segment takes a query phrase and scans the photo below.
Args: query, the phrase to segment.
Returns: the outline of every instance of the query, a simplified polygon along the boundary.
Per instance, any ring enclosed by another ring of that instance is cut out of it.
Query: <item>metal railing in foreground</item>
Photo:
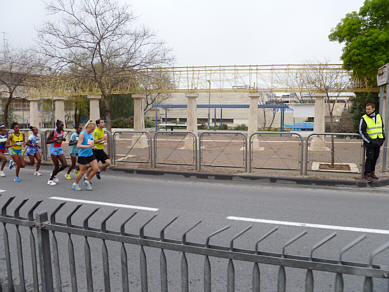
[[[111,141],[111,157],[112,165],[116,165],[117,162],[127,163],[131,163],[148,164],[152,168],[152,138],[151,134],[147,131],[121,130],[114,130]],[[120,148],[121,152],[118,153]],[[120,156],[120,158],[116,157]]]
[[[252,284],[250,290],[258,292],[264,283],[270,280],[260,275],[267,265],[278,268],[277,291],[286,292],[289,267],[305,271],[305,292],[313,291],[318,283],[314,275],[320,272],[329,272],[334,274],[331,281],[336,292],[349,291],[344,282],[344,275],[355,275],[363,278],[363,286],[360,291],[373,292],[375,279],[389,279],[389,267],[373,264],[376,256],[389,248],[389,242],[379,247],[370,254],[368,264],[343,261],[344,254],[365,239],[366,235],[360,236],[342,248],[337,259],[333,260],[314,257],[315,251],[335,238],[337,233],[332,233],[313,245],[308,256],[298,256],[287,254],[286,249],[306,235],[306,231],[298,234],[283,244],[281,253],[261,252],[260,245],[279,229],[275,227],[264,234],[258,236],[254,250],[236,248],[234,242],[253,227],[246,227],[231,238],[228,247],[224,246],[211,245],[211,239],[230,228],[226,226],[215,231],[207,236],[204,244],[189,242],[187,238],[188,234],[200,225],[201,221],[195,223],[184,231],[180,240],[167,239],[165,235],[167,228],[171,228],[180,221],[175,216],[162,227],[158,237],[145,236],[145,230],[159,214],[154,214],[141,224],[136,234],[126,232],[127,224],[136,216],[136,212],[128,215],[125,220],[121,221],[119,231],[108,230],[107,225],[118,210],[114,210],[103,216],[99,208],[81,213],[82,205],[73,206],[65,215],[65,223],[58,222],[57,216],[60,210],[64,213],[64,203],[60,204],[51,214],[41,213],[34,216],[35,211],[42,201],[33,202],[29,209],[26,218],[20,216],[21,208],[27,204],[28,199],[21,201],[11,215],[6,212],[14,197],[9,197],[1,207],[0,221],[3,225],[2,234],[4,244],[5,260],[0,262],[4,267],[0,267],[0,271],[6,271],[4,276],[0,274],[0,287],[9,292],[15,291],[17,285],[20,291],[26,291],[26,286],[31,284],[26,282],[26,250],[30,260],[32,275],[28,275],[31,280],[34,291],[63,291],[68,288],[70,283],[71,291],[78,291],[81,284],[79,280],[81,276],[86,278],[82,282],[85,286],[84,290],[90,292],[96,287],[96,268],[100,268],[97,263],[101,259],[104,291],[112,291],[112,284],[121,284],[121,291],[130,291],[130,282],[133,282],[133,277],[139,278],[141,291],[145,292],[149,291],[149,276],[159,274],[160,280],[156,291],[168,291],[172,278],[179,278],[179,287],[170,287],[172,291],[189,291],[192,282],[189,276],[189,267],[194,268],[189,263],[193,256],[203,256],[202,279],[203,291],[208,292],[214,287],[212,275],[215,271],[212,267],[210,258],[227,259],[225,289],[229,292],[235,291],[237,273],[234,266],[238,262],[252,263],[251,268],[246,272],[251,274]],[[179,276],[169,274],[167,256],[180,256]],[[159,267],[151,273],[149,267],[151,250],[159,251]],[[137,247],[139,266],[134,269],[129,269],[129,264],[134,264],[134,258],[128,256],[129,247]],[[101,216],[99,227],[90,227],[91,218]],[[81,225],[75,225],[72,221],[76,213],[83,215]],[[118,268],[118,283],[111,282],[113,268]],[[63,264],[66,260],[69,271],[70,280],[64,279],[65,272]],[[15,233],[16,245],[10,244],[10,237],[11,226]],[[120,253],[120,261],[111,261],[113,250]],[[100,248],[91,248],[92,239],[98,241]],[[29,240],[22,240],[23,231],[27,232]],[[101,251],[99,258],[92,256],[93,252]],[[13,274],[17,265],[17,277]],[[19,283],[15,283],[14,278],[19,279]],[[58,240],[62,235],[64,240]]]
[[[365,158],[362,140],[359,134],[351,133],[313,133],[307,136],[305,148],[305,169],[304,174],[307,175],[308,171],[321,172],[352,173],[361,173],[363,177],[364,160]],[[332,143],[334,143],[334,165],[344,166],[348,169],[342,170],[343,169],[320,168],[323,163],[329,165],[331,162],[331,151]],[[327,155],[328,159],[324,160]],[[331,138],[326,140],[326,137]],[[321,159],[318,162],[317,158]],[[314,163],[316,164],[314,168]]]
[[[278,132],[262,131],[253,133],[249,138],[249,173],[254,169],[286,170],[299,171],[300,175],[303,175],[303,171],[304,165],[303,161],[304,151],[304,143],[303,138],[299,133],[291,132]],[[260,139],[261,136],[269,136],[278,140],[274,141],[269,141],[265,139]],[[252,162],[257,162],[259,160],[263,160],[265,165],[257,166]],[[298,140],[290,141],[291,140],[286,141],[282,138],[287,137],[296,137]],[[291,143],[297,143],[297,150],[289,147]],[[285,153],[286,150],[291,151],[293,155],[290,153]],[[297,166],[289,165],[297,162]],[[258,156],[254,156],[256,152]]]

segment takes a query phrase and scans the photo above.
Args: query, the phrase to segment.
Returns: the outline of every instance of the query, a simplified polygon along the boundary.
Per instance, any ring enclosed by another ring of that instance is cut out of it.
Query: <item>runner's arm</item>
[[[79,136],[79,138],[77,144],[77,148],[84,149],[93,148],[94,146],[94,144],[82,145],[82,142],[84,138],[84,134],[82,132]]]
[[[52,139],[54,135],[54,131],[50,132],[49,136],[47,138],[46,144],[51,144],[55,143],[55,140],[52,140]]]
[[[6,148],[12,147],[14,145],[11,145],[12,135],[11,133],[8,137],[7,141],[6,142]]]

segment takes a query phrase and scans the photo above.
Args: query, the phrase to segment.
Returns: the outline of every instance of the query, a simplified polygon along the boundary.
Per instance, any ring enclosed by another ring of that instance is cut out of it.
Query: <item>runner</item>
[[[77,175],[79,171],[76,169],[75,168],[77,160],[78,152],[77,144],[80,132],[82,131],[82,125],[79,125],[75,127],[76,131],[71,135],[69,142],[70,149],[69,150],[70,155],[71,159],[71,165],[69,168],[65,177],[67,180],[71,180],[71,178],[70,174],[73,169],[75,169],[75,174]]]
[[[62,142],[66,141],[63,133],[64,125],[63,121],[57,120],[56,125],[57,128],[49,134],[49,136],[47,140],[47,144],[50,144],[49,150],[54,166],[53,171],[47,183],[49,185],[56,185],[59,181],[56,175],[67,167],[67,164],[62,147]],[[59,160],[61,163],[61,168],[59,165]]]
[[[9,136],[5,146],[9,148],[9,153],[14,162],[10,166],[11,169],[15,163],[16,165],[16,175],[14,179],[14,182],[19,182],[21,181],[19,176],[20,170],[20,168],[24,168],[25,166],[25,162],[23,156],[23,151],[22,149],[25,144],[24,140],[24,136],[22,132],[20,132],[20,128],[18,123],[13,123],[12,125],[13,133],[9,135]]]
[[[86,188],[86,190],[91,191],[92,187],[90,182],[93,177],[99,170],[97,161],[94,155],[92,150],[95,146],[93,141],[93,137],[92,133],[95,128],[95,123],[90,119],[86,124],[83,131],[80,133],[79,138],[77,143],[78,153],[78,160],[80,171],[75,180],[72,186],[72,190],[81,191],[81,187],[79,186],[79,182],[87,171],[88,164],[90,167],[87,174],[87,178],[84,180],[83,184]]]
[[[32,133],[29,137],[26,144],[28,146],[26,152],[25,152],[29,159],[28,165],[33,166],[35,162],[34,159],[36,159],[36,168],[34,174],[36,176],[41,176],[41,174],[39,171],[41,163],[41,156],[39,152],[39,150],[40,146],[38,144],[39,140],[38,133],[38,129],[35,127],[31,126],[30,129]]]
[[[104,120],[100,119],[98,119],[97,121],[96,119],[96,124],[97,128],[94,130],[93,135],[94,144],[96,145],[96,149],[94,150],[94,154],[98,162],[101,161],[102,165],[96,175],[97,179],[101,179],[100,174],[100,172],[110,166],[110,161],[107,154],[104,151],[104,145],[107,140],[107,136],[104,132]]]
[[[1,164],[0,177],[5,177],[4,168],[7,162],[7,159],[5,155],[6,147],[6,143],[8,139],[8,135],[6,127],[4,125],[0,125],[0,161],[2,162]]]

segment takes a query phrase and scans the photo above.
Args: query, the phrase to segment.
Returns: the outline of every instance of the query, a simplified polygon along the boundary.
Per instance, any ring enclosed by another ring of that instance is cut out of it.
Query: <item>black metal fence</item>
[[[353,275],[363,279],[363,284],[358,291],[369,292],[374,291],[375,279],[389,279],[389,266],[374,264],[374,258],[389,248],[389,242],[379,247],[370,254],[368,263],[347,262],[343,258],[345,253],[367,238],[366,234],[360,236],[348,244],[341,250],[337,259],[323,259],[314,256],[315,251],[335,238],[337,233],[332,233],[318,242],[311,248],[309,256],[295,256],[287,253],[287,248],[306,235],[306,231],[296,235],[282,245],[282,253],[272,253],[261,250],[262,243],[278,230],[278,226],[259,236],[253,250],[237,248],[234,243],[237,239],[251,230],[252,226],[248,226],[232,237],[227,246],[212,245],[210,240],[231,227],[227,225],[206,236],[205,243],[188,242],[187,235],[200,225],[201,221],[196,222],[184,231],[180,240],[166,238],[166,230],[179,222],[176,216],[161,228],[158,237],[145,236],[145,228],[158,219],[157,212],[140,223],[137,232],[128,233],[128,223],[135,220],[137,213],[131,213],[115,227],[118,231],[108,230],[108,224],[118,210],[111,211],[96,209],[81,213],[82,204],[64,209],[66,203],[62,203],[50,214],[36,211],[43,201],[29,202],[27,198],[18,204],[11,215],[7,210],[15,197],[9,197],[2,206],[0,218],[5,257],[0,262],[0,290],[9,292],[18,291],[93,291],[96,286],[96,269],[103,268],[103,291],[130,291],[130,284],[134,278],[140,278],[137,291],[190,291],[193,283],[189,273],[196,263],[200,265],[201,273],[202,291],[242,291],[236,284],[236,277],[243,272],[249,274],[251,279],[248,291],[261,291],[262,286],[273,279],[260,275],[266,265],[278,269],[275,286],[278,292],[286,291],[288,281],[292,280],[289,273],[291,268],[305,272],[304,291],[313,291],[318,284],[316,278],[324,273],[332,273],[330,289],[324,291],[352,291],[345,287],[344,276]],[[226,278],[225,287],[213,290],[213,275],[215,268],[212,264],[213,257],[226,260],[225,272]],[[168,258],[174,255],[181,257],[176,274],[169,273]],[[236,270],[235,265],[240,261],[251,265],[251,270]],[[159,284],[151,290],[149,276],[159,275]],[[148,268],[149,262],[157,260],[159,255],[159,265]],[[31,207],[26,212],[26,217],[21,216],[22,208],[27,205]],[[99,225],[92,227],[89,222],[98,217]],[[117,260],[112,260],[113,249],[120,254]],[[136,247],[137,253],[128,253],[130,247]],[[78,225],[74,223],[76,213],[78,222],[81,214],[82,220]],[[173,287],[170,280],[174,278],[179,284]],[[65,222],[59,222],[58,215],[60,211]],[[193,257],[201,257],[202,261],[193,262]],[[70,281],[64,281],[64,274],[69,274]],[[389,291],[386,281],[386,286],[379,291]],[[129,269],[136,261],[139,266]],[[113,277],[120,283],[113,283]],[[113,274],[113,270],[120,271]]]

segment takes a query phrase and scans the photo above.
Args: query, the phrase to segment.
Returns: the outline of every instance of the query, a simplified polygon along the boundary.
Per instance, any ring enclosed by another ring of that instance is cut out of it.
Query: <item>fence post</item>
[[[51,262],[51,258],[50,239],[49,230],[42,228],[42,223],[47,222],[48,220],[48,216],[47,212],[36,215],[38,246],[39,254],[40,270],[42,289],[43,292],[49,292],[54,291],[53,286],[53,278]]]

